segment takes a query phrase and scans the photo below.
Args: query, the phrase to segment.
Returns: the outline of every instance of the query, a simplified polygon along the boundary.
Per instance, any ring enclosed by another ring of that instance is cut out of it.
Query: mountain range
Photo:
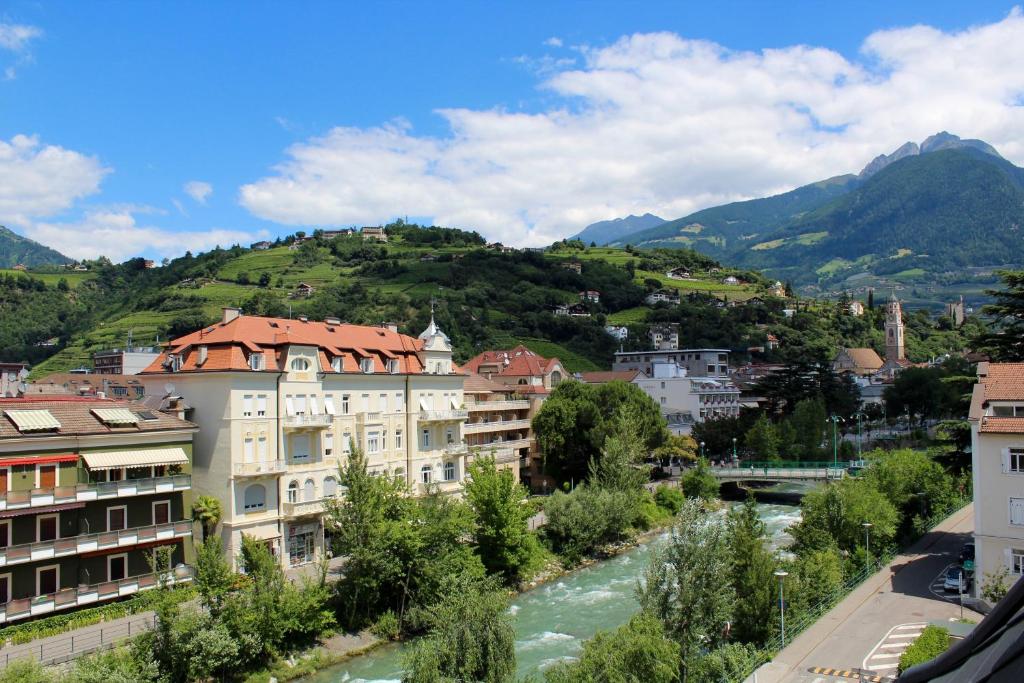
[[[0,268],[12,268],[19,264],[29,267],[63,264],[73,260],[56,251],[37,242],[19,235],[0,224]]]
[[[768,275],[806,285],[847,285],[851,279],[879,276],[924,280],[939,274],[956,274],[970,268],[987,268],[1024,263],[1024,242],[1019,227],[1024,224],[1024,170],[1006,161],[990,144],[941,132],[918,144],[910,141],[889,154],[876,157],[858,173],[837,176],[778,195],[713,207],[611,240],[607,244],[643,247],[690,247],[733,265],[763,271]]]
[[[595,242],[602,245],[615,241],[630,234],[654,228],[665,223],[664,219],[649,213],[639,216],[631,215],[627,217],[603,221],[588,225],[585,229],[575,235],[570,239],[578,239],[586,243]]]

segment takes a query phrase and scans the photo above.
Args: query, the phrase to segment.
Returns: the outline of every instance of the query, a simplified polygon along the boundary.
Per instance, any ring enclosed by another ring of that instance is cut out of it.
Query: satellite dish
[[[174,385],[170,383],[166,383],[164,387],[166,394],[169,395],[174,391]]]

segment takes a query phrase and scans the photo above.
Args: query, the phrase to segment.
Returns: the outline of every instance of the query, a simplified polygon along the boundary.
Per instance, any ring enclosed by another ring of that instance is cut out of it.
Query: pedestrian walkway
[[[927,624],[922,622],[903,624],[893,627],[870,652],[864,659],[861,668],[888,675],[894,673],[898,667],[900,657],[909,646],[923,631]]]
[[[0,667],[5,667],[11,662],[22,659],[34,659],[45,665],[64,663],[86,654],[107,648],[152,628],[155,621],[155,614],[151,611],[75,629],[68,633],[39,639],[20,645],[13,645],[0,649]]]

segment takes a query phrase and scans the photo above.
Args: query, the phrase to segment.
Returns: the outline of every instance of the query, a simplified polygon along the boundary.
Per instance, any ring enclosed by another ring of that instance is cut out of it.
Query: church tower
[[[902,317],[901,305],[893,292],[886,306],[885,335],[885,358],[888,363],[905,359],[904,336],[904,328]]]

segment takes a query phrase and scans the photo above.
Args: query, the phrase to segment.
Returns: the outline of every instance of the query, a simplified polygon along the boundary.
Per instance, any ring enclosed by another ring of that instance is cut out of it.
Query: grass
[[[756,244],[751,247],[751,250],[758,251],[769,250],[777,248],[782,246],[786,243],[786,239],[778,239]]]
[[[817,232],[805,233],[799,235],[795,240],[796,244],[807,246],[813,245],[825,239],[829,235],[828,231],[821,231]]]
[[[734,300],[740,297],[733,297],[732,294],[739,294],[748,293],[747,298],[754,295],[754,288],[750,285],[741,284],[737,285],[726,284],[717,279],[713,280],[700,279],[694,280],[677,280],[668,277],[664,274],[650,271],[638,271],[636,273],[636,282],[642,282],[646,279],[656,279],[665,287],[685,291],[701,291],[715,294],[730,293],[730,299]]]
[[[83,272],[69,271],[65,273],[39,273],[30,271],[26,272],[10,269],[0,269],[0,276],[5,275],[15,276],[22,275],[26,275],[43,282],[50,286],[56,286],[62,278],[67,281],[70,288],[76,288],[86,281],[94,279],[97,275],[93,272]]]
[[[620,325],[645,322],[649,307],[642,306],[623,310],[610,314],[606,317],[609,324]]]

